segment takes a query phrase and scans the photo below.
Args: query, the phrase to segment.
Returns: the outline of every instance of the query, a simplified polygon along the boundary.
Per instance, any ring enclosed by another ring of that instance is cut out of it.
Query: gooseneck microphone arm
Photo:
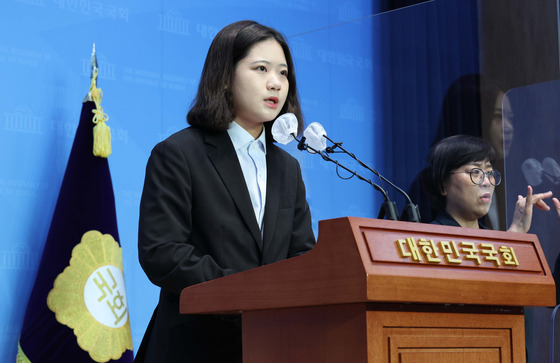
[[[302,150],[310,150],[314,153],[319,154],[323,159],[323,160],[331,162],[337,165],[337,168],[340,167],[355,176],[360,180],[364,181],[372,186],[383,195],[384,201],[383,205],[381,207],[378,217],[380,219],[386,218],[389,220],[398,220],[398,212],[395,203],[390,200],[386,191],[382,187],[368,179],[360,175],[356,172],[339,163],[338,161],[331,158],[324,152],[315,149],[305,143],[305,139],[304,135],[300,140],[298,140],[296,134],[291,134],[298,143],[297,149]]]
[[[389,180],[382,175],[376,170],[370,167],[358,159],[354,154],[349,152],[342,147],[342,142],[335,142],[325,135],[323,136],[334,145],[332,147],[328,147],[324,150],[328,153],[334,153],[341,152],[347,154],[362,166],[370,171],[387,183],[405,197],[407,202],[400,219],[403,220],[405,219],[412,222],[420,222],[420,213],[417,205],[413,203],[411,199],[408,194]],[[335,151],[338,147],[341,151]]]

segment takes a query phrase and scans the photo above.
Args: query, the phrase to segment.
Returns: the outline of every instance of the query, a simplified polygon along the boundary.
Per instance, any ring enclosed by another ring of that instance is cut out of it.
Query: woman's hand
[[[557,198],[553,198],[552,200],[554,204],[556,210],[559,218],[560,218],[560,202]]]
[[[508,231],[513,232],[527,233],[530,228],[532,219],[533,209],[533,204],[539,209],[548,211],[551,208],[545,203],[543,199],[549,198],[553,195],[551,191],[544,193],[533,194],[533,190],[531,186],[527,186],[527,196],[525,197],[519,195],[516,204],[512,223]],[[559,203],[554,202],[560,217],[560,201],[556,200]]]

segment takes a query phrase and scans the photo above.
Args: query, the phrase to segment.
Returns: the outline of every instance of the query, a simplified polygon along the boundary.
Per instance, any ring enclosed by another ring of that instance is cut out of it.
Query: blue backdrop
[[[371,26],[366,22],[353,22],[331,29],[315,30],[368,16],[376,11],[370,2],[356,0],[342,2],[309,0],[263,1],[135,1],[7,0],[0,3],[0,78],[2,86],[0,90],[0,214],[2,237],[0,244],[0,289],[5,292],[0,303],[0,361],[15,361],[17,342],[25,308],[35,276],[80,115],[81,105],[90,83],[90,56],[95,42],[100,72],[98,83],[104,94],[102,105],[109,118],[113,152],[108,161],[112,174],[134,346],[136,351],[157,300],[158,289],[147,280],[137,261],[137,230],[138,208],[147,158],[153,146],[172,133],[186,126],[185,116],[196,89],[206,52],[214,36],[222,27],[236,20],[252,19],[279,29],[288,37],[293,50],[306,122],[320,121],[332,137],[341,140],[367,163],[376,164],[374,129],[381,126],[374,114],[372,81],[374,69],[371,42]],[[376,216],[380,201],[370,186],[357,180],[343,181],[337,178],[333,167],[320,159],[296,150],[293,144],[286,147],[300,160],[308,190],[315,231],[318,220],[347,215]]]
[[[442,100],[449,85],[463,74],[480,72],[477,1],[451,0],[418,1],[358,0],[272,0],[260,1],[188,0],[134,1],[128,0],[3,0],[0,4],[0,168],[0,287],[5,293],[0,305],[0,361],[14,361],[24,311],[37,269],[80,114],[81,105],[90,83],[90,55],[95,42],[100,72],[97,84],[104,92],[102,105],[110,120],[113,154],[108,158],[113,181],[134,347],[136,351],[158,298],[158,289],[147,280],[137,261],[137,219],[146,162],[153,145],[186,125],[185,115],[194,96],[205,56],[214,35],[228,23],[250,18],[283,31],[291,45],[306,122],[322,122],[329,136],[405,190],[414,189],[414,179],[423,166],[429,145],[436,139]],[[285,148],[301,162],[316,234],[318,220],[346,216],[376,218],[383,199],[371,186],[354,178],[346,181],[337,178],[334,165],[297,150],[291,143]],[[341,158],[341,163],[371,179],[353,160]],[[401,212],[404,200],[397,194],[389,191]],[[416,2],[420,4],[398,8]]]

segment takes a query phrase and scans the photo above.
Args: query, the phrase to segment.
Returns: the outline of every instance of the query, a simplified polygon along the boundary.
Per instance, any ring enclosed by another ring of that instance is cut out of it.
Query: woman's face
[[[513,135],[513,126],[511,120],[511,109],[508,98],[504,97],[504,93],[500,91],[495,103],[493,116],[491,120],[489,131],[488,139],[496,152],[497,159],[503,159],[507,157],[512,143]]]
[[[235,107],[235,121],[255,137],[260,135],[264,123],[275,119],[283,107],[287,97],[289,87],[287,62],[282,48],[278,42],[273,39],[267,39],[252,46],[247,56],[239,61],[236,66],[232,88],[232,94]]]
[[[442,193],[446,198],[446,211],[459,222],[462,226],[477,223],[477,220],[487,214],[490,207],[495,186],[490,183],[487,175],[485,175],[483,182],[477,186],[471,181],[470,174],[466,171],[470,171],[474,168],[479,168],[486,172],[491,171],[492,167],[491,163],[487,160],[480,162],[474,162],[466,164],[452,171],[447,181],[444,185],[444,189]]]

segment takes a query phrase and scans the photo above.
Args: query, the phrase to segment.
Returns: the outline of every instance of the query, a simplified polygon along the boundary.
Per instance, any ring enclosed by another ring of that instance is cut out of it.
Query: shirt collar
[[[227,131],[233,144],[234,148],[236,151],[254,141],[255,140],[251,134],[233,120],[229,125]],[[262,133],[256,140],[260,141],[264,152],[266,155],[266,139],[264,129]]]

